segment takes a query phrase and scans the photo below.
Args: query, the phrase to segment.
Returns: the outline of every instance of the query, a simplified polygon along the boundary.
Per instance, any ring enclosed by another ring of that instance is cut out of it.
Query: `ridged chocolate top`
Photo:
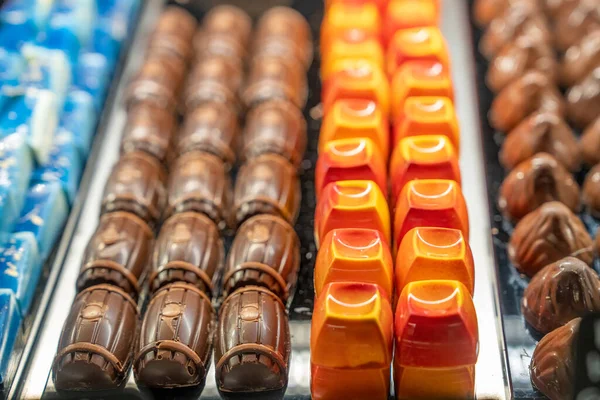
[[[585,36],[576,44],[570,47],[565,53],[562,61],[561,70],[561,82],[566,86],[570,86],[575,84],[598,66],[600,65],[600,29]]]

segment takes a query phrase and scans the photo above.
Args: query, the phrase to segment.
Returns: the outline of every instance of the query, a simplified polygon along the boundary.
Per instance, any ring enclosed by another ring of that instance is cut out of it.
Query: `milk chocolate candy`
[[[274,153],[282,156],[291,162],[294,166],[299,167],[302,161],[307,142],[306,122],[300,110],[290,102],[279,100],[273,100],[261,104],[251,110],[247,117],[243,137],[243,147],[241,154],[244,160],[250,159],[266,153]]]
[[[297,235],[292,226],[279,217],[263,214],[251,218],[244,222],[238,230],[228,255],[225,274],[223,284],[225,296],[239,288],[252,285],[265,287],[285,301],[292,292],[295,285],[300,264],[300,243]]]
[[[564,204],[557,202],[548,202],[526,216],[516,225],[508,247],[508,255],[515,267],[522,273],[530,277],[534,276],[537,272],[547,265],[568,256],[574,256],[589,265],[593,260],[593,242],[582,221],[570,210]]]
[[[201,30],[199,30],[194,37],[193,44],[196,61],[215,56],[226,59],[231,63],[235,65],[242,66],[247,56],[247,48],[242,46],[235,38],[235,35],[224,33],[212,33]]]
[[[239,129],[237,116],[233,108],[229,105],[225,103],[213,102],[207,102],[199,105],[186,115],[185,120],[181,129],[176,136],[174,144],[174,154],[179,155],[189,151],[196,150],[208,152],[213,154],[221,159],[226,163],[228,168],[235,163]]]
[[[219,321],[215,338],[215,372],[216,384],[221,396],[227,399],[237,394],[268,396],[269,392],[284,391],[287,386],[290,354],[290,332],[284,305],[278,297],[266,289],[258,287],[246,287],[235,292],[227,298],[221,307]]]
[[[76,297],[63,327],[56,355],[54,359],[52,374],[55,386],[58,390],[77,391],[91,391],[115,389],[119,387],[128,374],[138,330],[138,313],[135,302],[123,291],[112,285],[98,285],[86,289]]]
[[[538,71],[548,78],[549,83],[555,83],[558,69],[555,55],[551,46],[546,43],[534,40],[527,36],[521,36],[505,45],[494,58],[490,64],[486,77],[486,81],[489,88],[494,92],[498,92],[512,82],[518,79],[527,71]]]
[[[507,86],[497,95],[492,104],[489,116],[490,123],[494,128],[507,133],[519,123],[534,112],[550,112],[559,115],[564,115],[564,104],[562,96],[558,89],[550,82],[549,78],[538,71],[529,71],[516,80],[512,82]]]
[[[165,205],[166,195],[165,187],[166,173],[157,159],[143,152],[135,151],[123,155],[113,168],[110,176],[105,186],[102,203],[102,213],[117,211],[127,211],[135,214],[152,225],[157,222]]]
[[[578,83],[570,88],[566,95],[567,107],[567,114],[570,121],[580,128],[585,128],[595,120],[600,113],[600,65]]]
[[[225,165],[222,160],[209,153],[198,151],[191,151],[182,155],[173,163],[168,184],[168,200],[164,217],[167,218],[176,213],[191,211],[203,213],[213,220],[220,229],[225,229],[229,224],[232,190],[231,181]]]
[[[148,270],[154,239],[152,231],[144,221],[132,214],[124,212],[114,212],[102,216],[98,226],[88,243],[83,257],[81,270],[77,282],[77,290],[80,291],[88,287],[100,284],[110,284],[120,288],[133,298],[136,299],[140,290],[140,283],[144,278]]]
[[[475,0],[473,8],[473,15],[475,20],[479,26],[486,26],[496,18],[500,17],[507,12],[506,10],[516,4],[525,3],[531,3],[536,6],[539,0]]]
[[[156,293],[150,301],[144,317],[134,362],[134,375],[137,383],[151,388],[178,388],[198,385],[204,382],[210,365],[210,358],[212,351],[212,338],[215,326],[215,313],[208,297],[194,286],[180,282],[165,287]]]
[[[583,202],[591,214],[596,217],[600,217],[600,164],[596,164],[588,173],[584,182],[583,189],[583,194],[582,198]]]
[[[550,154],[561,164],[570,171],[577,171],[580,166],[580,151],[577,139],[569,125],[560,117],[554,114],[545,112],[546,113],[535,113],[525,119],[510,132],[503,143],[500,155],[500,161],[505,168],[511,169],[520,163],[540,152],[544,152]]]
[[[203,214],[192,212],[185,212],[174,215],[165,221],[161,229],[154,248],[152,262],[153,271],[150,277],[150,288],[153,292],[170,283],[181,281],[192,285],[211,296],[219,279],[224,263],[224,247],[217,228],[213,221]]]
[[[556,329],[548,334],[537,344],[531,360],[530,369],[531,381],[536,388],[551,400],[564,400],[573,398],[575,371],[574,361],[575,353],[575,340],[578,334],[581,318],[576,318],[565,325]]]
[[[252,21],[248,14],[240,8],[229,5],[221,5],[213,8],[208,12],[202,21],[201,32],[209,37],[213,35],[218,36],[222,35],[230,38],[243,49],[247,48],[249,43],[248,41],[251,36],[252,26]]]
[[[579,0],[578,4],[574,7],[572,7],[557,15],[554,22],[554,31],[555,45],[560,51],[564,51],[578,42],[589,33],[600,29],[600,9],[597,0]]]
[[[542,5],[543,3],[545,13],[551,18],[555,19],[559,14],[569,13],[573,8],[577,6],[580,0],[542,0]]]
[[[561,66],[561,81],[564,86],[572,86],[587,75],[594,69],[600,65],[600,29],[585,36],[576,44],[568,48],[564,55]]]
[[[587,165],[592,166],[600,162],[600,116],[584,130],[583,134],[580,138],[579,144],[580,146],[580,151],[584,161]]]
[[[546,153],[539,153],[534,156],[520,163],[510,172],[501,185],[498,203],[499,209],[508,217],[513,220],[518,220],[537,208],[544,203],[552,201],[560,201],[573,211],[577,211],[580,205],[579,201],[580,189],[570,173],[553,157]]]
[[[166,109],[157,107],[151,104],[145,103],[141,103],[133,106],[128,112],[127,117],[127,122],[124,129],[121,144],[121,153],[123,154],[135,151],[143,151],[151,155],[165,164],[170,151],[171,141],[176,129],[177,123],[174,113]]]
[[[189,63],[193,49],[192,44],[192,40],[196,31],[197,23],[196,19],[188,12],[181,7],[173,6],[168,6],[162,13],[152,36],[150,40],[148,52],[165,52],[166,55],[172,55],[180,58],[183,63]]]
[[[296,169],[286,160],[280,156],[272,154],[266,154],[250,160],[242,166],[237,175],[234,196],[234,206],[236,222],[240,224],[249,217],[258,214],[270,214],[282,217],[291,224],[295,223],[299,211],[301,196],[300,182],[296,174]]]
[[[567,323],[577,317],[581,317],[589,313],[600,311],[600,280],[596,272],[581,260],[573,257],[567,257],[545,267],[534,276],[524,292],[521,309],[526,321],[540,333],[545,334]]]

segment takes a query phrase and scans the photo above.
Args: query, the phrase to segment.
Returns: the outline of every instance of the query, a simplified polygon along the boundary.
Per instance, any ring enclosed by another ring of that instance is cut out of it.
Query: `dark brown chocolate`
[[[581,318],[575,318],[567,324],[549,333],[537,344],[531,360],[530,369],[531,381],[536,388],[551,400],[561,400],[572,399],[574,391],[575,367],[574,363],[575,351],[574,341],[578,334]]]
[[[258,287],[248,287],[237,291],[226,299],[221,308],[218,326],[215,338],[215,373],[217,387],[222,396],[226,397],[241,393],[249,395],[282,390],[287,387],[290,352],[290,334],[288,321],[284,305],[279,298],[266,289]]]
[[[151,388],[178,388],[198,385],[204,382],[210,365],[213,335],[215,327],[215,313],[208,297],[194,286],[180,282],[165,287],[153,295],[147,308],[142,325],[133,367],[137,383]]]
[[[568,171],[553,157],[546,153],[539,153],[534,156],[520,163],[510,172],[501,185],[498,203],[499,209],[508,217],[513,220],[518,220],[545,203],[552,201],[560,201],[573,211],[578,211],[580,203],[579,199],[580,193],[579,186]]]
[[[246,286],[261,286],[265,287],[285,301],[292,292],[295,285],[300,264],[300,243],[297,235],[292,226],[279,217],[263,214],[251,218],[241,225],[238,230],[228,255],[225,274],[223,284],[225,296],[239,288]]]
[[[524,291],[522,305],[522,312],[527,322],[540,333],[545,334],[564,325],[575,318],[584,316],[588,313],[600,311],[600,280],[596,272],[581,260],[573,257],[567,257],[545,267],[536,274]]]
[[[567,115],[572,123],[581,128],[585,128],[595,120],[600,114],[600,65],[592,71],[584,78],[569,89],[566,95],[567,109]]]
[[[121,156],[113,168],[105,186],[102,203],[102,213],[117,211],[125,211],[132,212],[152,225],[157,222],[165,205],[166,195],[165,185],[166,179],[166,172],[157,159],[143,152],[135,151]]]
[[[561,70],[561,81],[563,85],[568,86],[574,85],[588,74],[600,64],[600,29],[585,36],[576,44],[570,47],[565,53],[562,61]]]
[[[580,168],[581,159],[578,141],[574,133],[567,123],[560,117],[554,114],[547,113],[535,113],[525,119],[510,132],[503,143],[500,155],[500,161],[505,168],[510,169],[538,153],[543,152],[550,154],[561,164],[570,171],[576,171]]]
[[[97,285],[89,288],[80,293],[75,299],[68,316],[64,324],[53,365],[52,374],[55,386],[58,390],[79,391],[91,391],[116,389],[128,375],[138,330],[138,313],[135,302],[124,292],[112,285]]]
[[[150,288],[153,292],[168,284],[180,281],[189,283],[211,296],[217,284],[224,265],[224,246],[216,226],[212,220],[202,214],[193,212],[186,212],[172,215],[162,226],[154,248],[152,265],[153,271],[150,277]]]
[[[270,154],[266,154],[250,160],[240,168],[236,180],[234,195],[234,207],[236,221],[238,225],[251,216],[258,214],[270,214],[280,216],[293,225],[298,215],[301,197],[300,183],[293,165],[281,156]]]
[[[583,159],[588,166],[593,166],[600,162],[600,116],[584,130],[579,142],[581,155],[582,155]]]
[[[584,182],[583,189],[583,194],[582,198],[583,202],[591,214],[596,217],[600,217],[600,164],[596,164],[588,173]]]
[[[575,7],[568,7],[562,12],[557,14],[554,23],[554,38],[555,45],[559,51],[564,51],[578,42],[589,33],[600,29],[600,9],[597,0],[579,0]]]
[[[534,276],[537,272],[547,265],[568,256],[573,256],[590,265],[593,260],[593,242],[582,221],[562,203],[554,201],[546,203],[523,218],[516,226],[510,240],[508,248],[508,255],[514,266],[522,273],[530,277]]]
[[[168,200],[164,215],[164,219],[174,214],[189,211],[193,211],[205,214],[215,222],[220,229],[226,229],[230,224],[230,213],[232,194],[232,187],[230,178],[225,165],[222,160],[209,153],[198,151],[190,151],[182,155],[173,163],[168,183]]]
[[[244,144],[241,153],[244,161],[266,153],[275,153],[284,157],[298,168],[302,162],[307,143],[306,122],[300,110],[288,101],[272,100],[261,104],[251,110],[247,117],[243,137]]]

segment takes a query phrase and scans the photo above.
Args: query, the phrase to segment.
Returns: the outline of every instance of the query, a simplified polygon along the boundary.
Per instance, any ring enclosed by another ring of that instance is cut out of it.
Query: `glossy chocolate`
[[[112,285],[98,285],[86,289],[76,297],[63,327],[53,365],[52,375],[55,387],[59,390],[76,391],[90,391],[114,389],[119,387],[128,374],[138,330],[138,313],[135,302],[124,292]]]
[[[194,286],[180,282],[165,287],[156,293],[150,301],[143,320],[133,367],[137,383],[151,388],[175,388],[199,385],[204,382],[210,365],[213,335],[215,326],[215,313],[208,297]]]
[[[245,11],[237,7],[229,5],[220,5],[211,9],[206,15],[202,21],[201,32],[207,42],[214,42],[222,38],[227,37],[236,46],[244,52],[248,47],[252,29],[252,20]]]
[[[583,189],[583,194],[582,198],[583,202],[591,214],[596,217],[600,216],[600,164],[596,164],[587,174],[584,182]]]
[[[165,204],[166,196],[165,183],[167,174],[157,159],[143,152],[135,151],[123,155],[114,166],[104,188],[101,213],[116,211],[127,211],[135,214],[151,224],[157,223]]]
[[[581,128],[585,128],[595,120],[600,113],[600,65],[592,71],[584,78],[569,89],[566,95],[567,109],[567,115],[572,123]]]
[[[473,8],[473,16],[478,25],[482,26],[486,26],[496,18],[500,17],[505,14],[508,8],[521,3],[531,3],[536,6],[539,0],[475,0]]]
[[[588,74],[600,64],[600,29],[585,36],[576,44],[568,48],[564,55],[561,66],[561,81],[563,85],[568,86],[574,85]]]
[[[292,226],[279,217],[263,214],[250,218],[239,227],[228,255],[223,285],[225,296],[239,288],[252,285],[265,287],[285,301],[292,292],[296,282],[300,264],[300,243],[297,235]]]
[[[258,287],[248,287],[239,290],[230,295],[221,306],[218,326],[215,338],[215,375],[217,387],[221,395],[226,398],[234,394],[257,395],[266,395],[270,392],[283,390],[287,387],[289,362],[291,349],[289,325],[284,305],[279,298],[266,289]]]
[[[544,6],[544,10],[547,15],[551,18],[556,18],[559,14],[566,13],[570,12],[574,7],[576,7],[580,0],[541,0],[542,5]]]
[[[582,39],[587,34],[600,29],[600,9],[597,0],[578,0],[577,4],[573,7],[568,7],[562,12],[557,14],[554,23],[554,37],[555,45],[559,50],[563,51],[574,45]]]
[[[502,164],[505,168],[510,170],[522,162],[540,152],[548,153],[567,169],[574,172],[579,169],[581,162],[580,147],[574,132],[563,119],[555,114],[544,112],[540,113],[536,112],[525,119],[510,132],[503,143],[499,157]]]
[[[589,166],[593,166],[600,162],[600,116],[587,126],[580,138],[579,144],[582,157],[585,163]]]
[[[524,291],[521,310],[527,322],[540,333],[545,334],[564,325],[575,318],[580,317],[592,312],[600,312],[600,280],[597,274],[589,265],[574,257],[567,257],[545,267],[536,274]]]
[[[167,56],[170,55],[177,57],[184,63],[189,63],[193,51],[192,40],[196,31],[197,23],[196,19],[188,12],[181,7],[173,6],[168,6],[162,13],[152,36],[150,40],[148,52],[160,52]]]
[[[188,283],[196,287],[211,296],[217,284],[223,268],[225,251],[219,232],[214,222],[204,215],[196,212],[184,212],[171,216],[162,226],[155,245],[152,258],[152,273],[150,277],[150,288],[153,292],[168,284],[180,281]]]
[[[294,166],[281,156],[270,154],[266,154],[250,160],[241,167],[236,178],[234,197],[234,208],[236,223],[240,224],[249,217],[258,214],[270,214],[280,216],[293,225],[298,215],[301,197],[300,183]]]
[[[547,265],[568,256],[574,256],[589,265],[593,260],[593,242],[582,221],[562,203],[554,201],[546,203],[523,218],[516,226],[509,242],[508,251],[509,258],[515,267],[522,273],[530,277],[534,276],[537,272]]]
[[[510,172],[501,185],[498,207],[506,216],[513,220],[518,220],[537,208],[544,203],[552,201],[560,201],[573,211],[578,211],[580,203],[580,188],[569,172],[553,157],[546,153],[539,153],[520,163]]]

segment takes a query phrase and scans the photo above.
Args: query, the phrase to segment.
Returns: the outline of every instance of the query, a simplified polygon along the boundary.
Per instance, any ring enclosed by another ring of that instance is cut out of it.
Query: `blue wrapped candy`
[[[14,294],[9,290],[0,290],[0,385],[3,386],[6,384],[8,370],[12,352],[20,327],[23,318],[19,312]]]
[[[103,55],[99,53],[87,52],[81,52],[75,75],[75,86],[80,89],[90,94],[94,100],[96,108],[99,114],[102,110],[107,93],[110,86],[112,75],[112,68],[107,58]]]
[[[8,50],[19,51],[23,44],[34,40],[39,30],[44,29],[48,21],[50,10],[52,5],[52,1],[42,0],[7,0],[0,10],[0,47]]]
[[[98,114],[94,104],[94,100],[90,94],[82,90],[75,89],[70,91],[67,97],[59,125],[59,134],[63,135],[63,131],[70,132],[83,160],[87,159],[92,143],[98,118]]]
[[[13,233],[0,247],[0,290],[7,289],[14,294],[22,316],[27,314],[32,301],[34,293],[40,277],[42,268],[42,264],[39,258],[37,243],[34,236],[29,232]]]
[[[52,91],[56,96],[58,108],[62,108],[68,89],[72,82],[72,69],[71,64],[65,52],[61,50],[52,49],[29,43],[22,46],[22,53],[27,62],[25,74],[21,77],[20,81],[21,85],[27,88],[34,88]]]

